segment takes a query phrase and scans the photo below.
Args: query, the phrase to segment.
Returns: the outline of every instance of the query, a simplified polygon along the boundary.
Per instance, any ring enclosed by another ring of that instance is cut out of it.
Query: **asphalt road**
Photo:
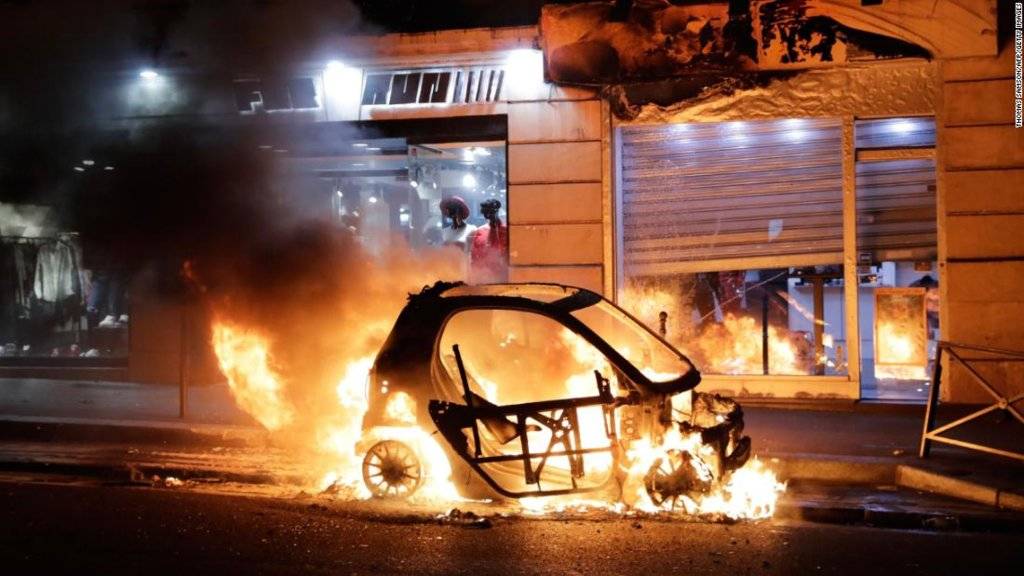
[[[399,574],[857,574],[1004,574],[1024,563],[1024,534],[933,533],[773,521],[730,525],[628,518],[578,519],[494,518],[490,529],[442,523],[425,514],[405,514],[316,499],[262,498],[203,493],[183,489],[0,482],[0,573],[7,574]]]

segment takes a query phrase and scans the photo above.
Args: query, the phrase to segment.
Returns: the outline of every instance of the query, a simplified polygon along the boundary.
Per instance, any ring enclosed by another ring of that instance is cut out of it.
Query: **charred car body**
[[[375,496],[407,496],[417,489],[425,471],[416,447],[374,432],[415,425],[439,433],[453,471],[453,479],[464,496],[481,496],[481,488],[512,498],[620,490],[631,445],[640,442],[658,446],[667,433],[699,434],[706,449],[703,457],[675,449],[651,463],[643,478],[646,491],[655,504],[707,489],[747,461],[750,439],[743,436],[742,411],[733,400],[695,392],[701,376],[685,356],[632,316],[599,295],[585,289],[553,284],[508,284],[475,286],[439,282],[410,297],[374,363],[368,391],[368,408],[363,425],[363,480]]]

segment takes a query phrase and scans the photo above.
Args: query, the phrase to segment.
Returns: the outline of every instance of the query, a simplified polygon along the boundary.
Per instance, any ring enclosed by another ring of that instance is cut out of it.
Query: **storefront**
[[[933,117],[912,117],[853,121],[854,150],[844,152],[842,118],[785,118],[623,126],[617,132],[621,288],[619,298],[693,357],[712,380],[771,397],[799,385],[798,393],[823,396],[853,394],[863,399],[924,400],[938,333],[936,210]],[[849,202],[855,211],[856,245],[844,245],[844,209]],[[855,198],[844,202],[844,165],[855,163]],[[850,364],[859,364],[860,391],[848,387],[854,380]],[[847,276],[844,266],[854,260],[855,273]],[[917,309],[893,309],[907,304],[916,301]],[[852,277],[857,288],[845,289]]]
[[[60,142],[47,141],[45,135],[8,142],[3,151],[5,200],[0,207],[0,370],[16,370],[36,366],[106,370],[111,376],[123,375],[131,350],[131,285],[139,267],[136,252],[118,249],[119,240],[106,233],[103,227],[121,212],[103,201],[106,189],[117,174],[120,157],[110,148],[108,140],[79,132],[67,136]]]
[[[408,249],[413,253],[426,248],[449,248],[461,250],[460,280],[478,283],[507,281],[508,274],[508,215],[506,152],[507,117],[493,115],[444,119],[390,120],[316,123],[295,128],[275,128],[256,140],[262,156],[273,164],[278,187],[298,204],[300,213],[318,220],[326,219],[355,236],[368,255],[378,255],[390,249]]]

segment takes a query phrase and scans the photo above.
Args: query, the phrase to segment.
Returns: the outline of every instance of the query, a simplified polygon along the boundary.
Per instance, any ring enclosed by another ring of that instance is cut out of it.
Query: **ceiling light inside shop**
[[[368,202],[372,204],[374,204],[378,202],[378,198],[375,196],[371,196],[368,198]]]
[[[462,183],[463,187],[471,189],[475,188],[477,185],[477,180],[473,174],[465,174],[462,179]]]
[[[86,159],[82,161],[82,164],[86,166],[93,166],[95,163],[95,161],[90,159]]]
[[[419,184],[416,180],[411,180],[410,182],[410,186],[414,188],[418,188]]]
[[[75,166],[73,169],[78,172],[84,172],[85,170],[83,167],[79,166]]]
[[[352,144],[353,147],[360,148],[367,148],[368,144],[364,142],[357,142]]]
[[[116,168],[113,166],[107,165],[109,166],[105,166],[104,169],[106,171],[112,171]]]
[[[155,71],[150,69],[145,69],[139,73],[140,78],[144,80],[151,81],[155,80],[159,78],[159,74]]]
[[[343,198],[344,196],[343,192],[341,189],[337,189],[339,190],[336,190],[336,193],[339,198]]]
[[[377,152],[381,151],[381,148],[379,147],[367,147],[366,150],[369,151]]]

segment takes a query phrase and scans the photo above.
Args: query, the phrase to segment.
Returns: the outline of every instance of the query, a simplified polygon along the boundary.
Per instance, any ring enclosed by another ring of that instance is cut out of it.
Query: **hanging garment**
[[[15,300],[17,307],[17,315],[19,319],[26,319],[31,316],[32,304],[34,297],[34,282],[38,245],[26,243],[19,243],[14,245],[14,257],[16,277]]]
[[[62,241],[42,245],[37,253],[34,286],[34,294],[40,301],[53,303],[62,302],[70,298],[81,298],[80,282],[78,272],[76,255],[72,246]]]
[[[17,273],[15,257],[15,245],[4,243],[0,245],[0,346],[14,341],[16,333],[17,307]]]
[[[502,282],[506,280],[508,261],[507,228],[499,219],[496,226],[486,224],[476,230],[472,237],[471,244],[471,266],[470,283],[475,284]]]

